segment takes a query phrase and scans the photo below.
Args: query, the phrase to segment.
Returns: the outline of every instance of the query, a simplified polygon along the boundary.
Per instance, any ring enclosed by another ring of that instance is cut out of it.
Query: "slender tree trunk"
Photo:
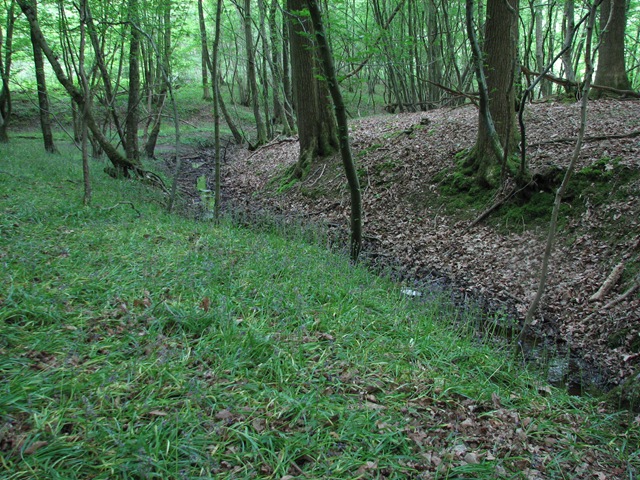
[[[106,106],[112,120],[120,141],[123,145],[126,142],[123,128],[116,110],[116,97],[114,93],[110,74],[106,64],[104,49],[98,36],[88,1],[85,6],[86,25],[86,29],[92,44],[97,67],[99,69],[104,89]]]
[[[4,71],[5,71],[4,66],[3,51],[5,47],[4,43],[3,28],[0,24],[0,79],[1,83],[0,92],[0,143],[8,143],[8,138],[6,128],[9,119],[6,113],[6,101],[8,97],[8,86],[9,84],[7,76],[5,76]],[[11,55],[10,50],[7,50],[7,56]],[[7,117],[6,123],[5,121],[5,117]]]
[[[149,86],[150,94],[152,98],[153,126],[144,147],[145,155],[149,158],[153,158],[155,154],[155,150],[162,122],[162,115],[170,86],[169,84],[171,71],[171,2],[167,1],[162,4],[162,12],[161,27],[159,31],[161,46],[156,46],[159,50],[156,54],[159,73],[160,90],[156,92],[154,84]]]
[[[219,77],[218,73],[219,65],[219,49],[221,25],[222,0],[218,0],[215,17],[215,28],[212,57],[212,80],[214,91],[213,105],[214,123],[215,172],[214,185],[214,217],[216,222],[220,222],[221,200],[221,187],[220,128],[219,99],[219,91],[218,87]]]
[[[350,253],[352,261],[357,262],[362,245],[362,204],[360,186],[350,147],[346,110],[335,71],[333,57],[325,33],[320,10],[316,0],[307,0],[313,24],[325,75],[327,79],[336,113],[338,126],[338,135],[343,163],[351,195],[351,236]]]
[[[270,54],[271,58],[270,63],[271,75],[273,87],[273,114],[274,122],[283,124],[285,134],[290,135],[291,131],[290,126],[285,115],[284,106],[281,100],[282,73],[280,63],[280,52],[277,25],[276,21],[277,7],[277,0],[272,0],[270,6],[268,16]]]
[[[219,79],[216,79],[214,82],[219,107],[228,126],[232,133],[235,142],[239,145],[245,143],[244,137],[231,116],[226,106],[226,103],[223,98],[220,91]]]
[[[10,77],[13,47],[13,34],[15,21],[16,17],[15,12],[15,2],[11,0],[7,14],[6,35],[3,40],[2,27],[0,24],[0,78],[2,84],[0,90],[0,143],[6,143],[10,140],[7,133],[10,120],[12,107],[11,102],[11,96],[9,79]],[[3,58],[2,48],[6,54]]]
[[[544,55],[545,47],[544,41],[545,39],[543,31],[543,12],[541,6],[537,6],[535,10],[535,29],[536,51],[536,69],[539,73],[544,69],[546,64]],[[551,91],[551,85],[549,81],[543,79],[540,83],[540,96],[543,97],[550,95]]]
[[[262,52],[261,51],[262,63],[261,68],[257,69],[257,74],[260,80],[261,88],[262,101],[264,112],[266,134],[266,138],[272,138],[274,125],[269,98],[270,98],[270,83],[268,79],[268,74],[269,70],[268,65],[271,60],[268,38],[266,34],[266,18],[264,4],[264,0],[258,0],[259,10],[258,35],[261,40]],[[275,87],[271,90],[275,91]]]
[[[265,124],[260,111],[259,102],[260,98],[256,74],[256,70],[255,53],[253,45],[252,25],[251,16],[251,0],[244,0],[244,5],[242,13],[243,17],[246,49],[248,83],[256,126],[257,133],[256,146],[266,143],[267,137]]]
[[[85,98],[90,99],[90,92],[89,83],[85,69],[86,24],[87,20],[87,0],[81,0],[80,7],[80,41],[78,63],[78,73]],[[91,203],[92,193],[88,153],[88,130],[85,119],[89,105],[88,100],[85,104],[85,110],[83,113],[83,117],[81,135],[82,163],[83,167],[83,180],[84,190],[83,203],[86,207]]]
[[[437,7],[434,0],[429,0],[427,6],[427,33],[428,37],[427,52],[427,61],[428,59],[427,71],[428,79],[430,82],[427,88],[428,95],[428,100],[433,103],[439,103],[442,94],[440,89],[436,84],[442,84],[442,75],[443,69],[440,54],[441,47],[439,46],[444,40],[442,33],[438,28]]]
[[[575,31],[574,8],[574,0],[565,0],[563,22],[562,20],[563,43],[564,52],[562,56],[562,61],[564,69],[564,77],[570,82],[576,82],[576,76],[572,58],[573,50],[571,46],[572,45]],[[571,87],[565,87],[567,93],[571,94],[575,93]]]
[[[69,28],[70,23],[67,17],[67,9],[64,0],[57,0],[58,20],[58,27],[59,43],[62,53],[61,57],[65,70],[67,78],[71,79],[76,76],[76,68],[74,65],[74,54],[76,48],[72,41],[71,35],[68,35]],[[77,144],[80,140],[81,116],[82,112],[79,117],[77,105],[71,100],[73,135],[74,140]],[[37,11],[37,0],[30,0],[31,3]]]
[[[57,151],[53,138],[51,123],[50,108],[46,82],[46,77],[44,67],[44,60],[42,50],[34,39],[34,35],[31,31],[31,40],[33,51],[35,73],[38,92],[39,115],[45,150],[51,153],[56,153]],[[37,20],[37,3],[34,4],[33,12]]]
[[[582,94],[580,117],[580,125],[578,136],[570,163],[555,197],[546,245],[542,261],[542,265],[537,292],[527,311],[522,329],[518,340],[522,341],[527,330],[531,324],[545,290],[550,260],[554,245],[557,228],[557,222],[562,199],[573,173],[581,151],[587,122],[587,109],[589,93],[593,73],[592,56],[592,36],[599,0],[595,0],[590,8],[590,17],[587,27],[585,53],[585,79]]]
[[[140,93],[140,42],[139,21],[139,0],[128,0],[128,10],[130,29],[129,70],[128,103],[127,107],[126,128],[126,137],[125,150],[126,156],[134,162],[139,161],[138,131],[139,125],[139,110],[141,98]]]
[[[287,122],[290,126],[292,130],[295,130],[295,123],[294,112],[295,110],[292,83],[291,84],[290,63],[290,41],[289,36],[290,30],[286,15],[282,15],[282,79],[284,95],[284,102],[285,114],[287,118]],[[277,0],[272,0],[273,4],[279,1]]]
[[[220,76],[217,72],[219,71],[219,65],[214,67],[213,61],[207,49],[206,56],[206,61],[208,69],[212,79],[212,84],[215,102],[214,109],[217,106],[222,113],[229,128],[236,144],[240,145],[244,143],[244,137],[235,123],[228,110],[225,102],[222,96],[220,88]],[[208,43],[205,30],[205,43]],[[223,0],[215,0],[220,4],[221,4]]]
[[[198,13],[201,44],[201,69],[203,93],[203,99],[208,100],[212,99],[211,89],[209,83],[209,78],[207,64],[208,51],[207,44],[206,25],[204,15],[203,0],[198,0]]]

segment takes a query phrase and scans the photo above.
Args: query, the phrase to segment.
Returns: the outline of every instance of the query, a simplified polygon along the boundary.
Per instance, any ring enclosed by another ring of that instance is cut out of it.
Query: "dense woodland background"
[[[104,150],[118,168],[137,166],[140,152],[153,157],[159,126],[172,117],[171,94],[185,85],[201,84],[203,99],[215,98],[237,141],[248,141],[255,148],[281,132],[286,134],[299,129],[303,135],[303,152],[311,140],[304,123],[322,117],[322,109],[330,105],[325,72],[318,57],[313,55],[314,29],[305,1],[260,1],[196,2],[131,0],[119,2],[4,1],[2,24],[2,79],[0,138],[6,142],[10,131],[12,92],[38,94],[47,149],[54,149],[47,129],[53,120],[48,110],[47,85],[58,93],[62,85],[72,98],[74,138],[80,138],[80,119],[87,116],[90,139],[97,150]],[[378,111],[411,112],[481,101],[472,36],[480,49],[490,104],[501,105],[509,99],[508,112],[527,94],[527,101],[556,96],[578,98],[586,78],[585,49],[589,40],[597,63],[592,98],[608,94],[637,98],[639,75],[640,7],[633,2],[524,2],[512,1],[464,2],[356,0],[312,3],[323,10],[324,34],[331,48],[337,78],[352,117]],[[255,130],[244,135],[233,127],[235,104],[253,107]],[[499,135],[504,136],[504,115],[496,105],[492,111]],[[319,154],[338,146],[330,135],[316,147]],[[588,40],[588,16],[593,8],[594,36]],[[106,145],[121,146],[125,154],[118,154]]]
[[[210,476],[232,478],[637,478],[639,437],[640,287],[640,5],[637,1],[429,0],[76,0],[1,0],[0,21],[0,385],[0,469],[13,478],[178,478]],[[326,251],[327,244],[349,254],[352,262]],[[371,275],[356,260],[392,277]]]

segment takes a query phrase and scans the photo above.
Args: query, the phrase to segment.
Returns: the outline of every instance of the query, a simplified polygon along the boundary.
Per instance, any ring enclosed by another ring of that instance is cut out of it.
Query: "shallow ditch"
[[[455,309],[474,313],[474,334],[485,340],[496,341],[516,348],[515,339],[519,336],[522,319],[518,316],[514,303],[508,299],[491,298],[477,293],[470,286],[449,277],[441,272],[404,265],[377,247],[375,240],[366,241],[361,256],[362,261],[374,274],[386,276],[406,288],[415,301],[426,302],[437,297],[447,299]],[[517,347],[520,359],[544,372],[548,382],[556,387],[565,388],[568,393],[574,395],[601,395],[612,391],[617,385],[606,379],[613,377],[606,370],[586,360],[579,350],[574,350],[557,335],[538,332],[534,327]],[[223,189],[221,208],[224,216],[235,224],[258,231],[269,231],[318,243],[336,252],[347,254],[348,232],[345,227],[332,224],[320,224],[302,215],[295,215],[285,211],[276,211],[266,206],[256,206],[247,199],[234,196],[235,192]],[[186,200],[183,205],[183,214],[203,221],[211,218],[210,212],[203,205],[202,192],[197,189],[198,178],[204,175],[208,181],[213,181],[212,156],[204,150],[195,155],[188,156],[180,176],[180,189]],[[623,399],[616,395],[610,398],[617,402],[619,407],[639,409],[640,405]],[[174,170],[174,161],[167,160],[164,167],[169,173]]]

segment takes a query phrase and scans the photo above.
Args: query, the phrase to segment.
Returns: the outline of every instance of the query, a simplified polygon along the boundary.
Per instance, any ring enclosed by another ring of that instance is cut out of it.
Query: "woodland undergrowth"
[[[401,286],[350,265],[348,259],[290,235],[245,230],[225,221],[217,226],[164,213],[162,193],[137,182],[107,178],[98,162],[92,163],[94,194],[93,206],[83,208],[80,154],[63,146],[63,154],[43,156],[34,140],[17,139],[0,151],[0,476],[10,479],[45,478],[550,478],[635,478],[639,472],[640,417],[625,411],[613,411],[592,397],[573,397],[546,384],[542,377],[511,358],[509,349],[475,336],[472,326],[477,311],[456,309],[442,297],[419,301],[401,294]]]

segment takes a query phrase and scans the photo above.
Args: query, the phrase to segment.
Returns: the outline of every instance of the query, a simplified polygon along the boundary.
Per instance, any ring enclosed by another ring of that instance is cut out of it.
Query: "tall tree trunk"
[[[9,79],[10,77],[13,47],[13,34],[15,21],[16,17],[15,12],[15,2],[12,0],[7,11],[6,35],[3,40],[2,27],[0,24],[0,78],[2,84],[0,90],[0,143],[7,143],[9,139],[7,132],[10,120],[12,107],[11,102],[11,96]],[[3,58],[2,48],[6,54]]]
[[[308,17],[299,13],[306,8],[306,0],[288,0],[288,5],[290,25],[290,40],[292,75],[300,146],[299,159],[293,173],[294,177],[301,178],[307,173],[308,168],[315,157],[320,156],[327,156],[334,152],[338,146],[335,118],[328,100],[329,94],[325,80],[319,80],[319,71],[315,46],[309,34],[313,34],[313,27]]]
[[[544,43],[545,37],[543,31],[543,11],[542,6],[537,6],[535,9],[535,30],[536,52],[536,69],[538,72],[542,72],[546,66],[545,57]],[[540,97],[547,97],[551,92],[551,83],[547,80],[543,79],[540,83]]]
[[[327,78],[337,118],[339,136],[340,150],[351,195],[351,237],[350,252],[352,261],[357,262],[362,244],[362,204],[360,187],[356,169],[353,160],[350,145],[346,110],[335,71],[333,57],[325,34],[320,10],[316,0],[307,0],[323,67],[324,73]]]
[[[145,155],[149,158],[153,158],[155,154],[155,150],[162,122],[162,115],[166,101],[170,86],[169,84],[171,71],[171,1],[165,1],[162,5],[159,33],[160,44],[150,50],[155,51],[157,67],[160,72],[158,76],[160,84],[159,91],[156,91],[156,82],[150,86],[152,101],[153,125],[144,147]]]
[[[283,133],[288,136],[291,135],[291,124],[287,115],[285,105],[287,101],[286,94],[286,90],[284,90],[284,104],[281,100],[280,95],[280,86],[284,84],[283,76],[280,59],[281,55],[279,46],[278,31],[276,19],[278,0],[271,0],[268,17],[269,31],[269,40],[271,44],[271,65],[273,88],[274,118],[275,122],[283,124]]]
[[[214,66],[212,59],[207,49],[206,59],[207,67],[212,79],[212,84],[215,104],[213,109],[217,108],[221,111],[236,143],[240,145],[244,143],[244,138],[241,132],[235,123],[228,110],[221,93],[220,86],[219,64]],[[218,8],[223,0],[217,0],[216,17],[218,14]],[[205,43],[208,44],[205,30]]]
[[[80,7],[80,42],[78,58],[78,74],[85,98],[89,99],[91,94],[88,80],[85,69],[86,26],[88,14],[87,0],[81,0]],[[85,110],[83,113],[83,118],[81,134],[82,166],[83,164],[83,181],[84,189],[83,204],[86,206],[91,203],[92,193],[88,153],[88,128],[84,119],[90,104],[87,100],[85,104]]]
[[[220,137],[219,90],[217,87],[219,82],[219,49],[221,25],[222,0],[218,0],[216,9],[215,20],[215,28],[212,57],[212,80],[214,91],[213,105],[214,123],[215,172],[214,185],[214,217],[216,222],[220,222],[221,200],[221,178]]]
[[[295,122],[294,113],[295,109],[290,70],[290,33],[289,22],[286,17],[286,15],[282,15],[282,76],[284,96],[284,100],[285,114],[287,118],[287,122],[293,130],[295,128]],[[274,4],[280,0],[272,0]]]
[[[625,66],[624,43],[626,23],[626,12],[627,4],[626,0],[608,0],[604,0],[601,5],[600,17],[601,39],[601,46],[599,50],[599,56],[594,83],[599,86],[609,87],[620,90],[630,90],[631,88]],[[601,96],[606,92],[595,89],[592,96]]]
[[[91,12],[90,6],[87,2],[85,6],[85,13],[86,29],[90,39],[93,48],[96,64],[100,72],[101,77],[104,89],[106,107],[110,115],[120,141],[123,145],[126,142],[123,128],[116,110],[116,98],[114,91],[110,74],[106,64],[104,48],[100,41]]]
[[[554,245],[561,202],[573,173],[581,151],[586,128],[588,99],[593,72],[592,57],[592,36],[597,8],[599,0],[594,0],[590,8],[590,16],[586,31],[585,62],[585,77],[580,110],[580,123],[577,140],[574,148],[570,163],[555,196],[554,202],[545,249],[542,260],[542,264],[537,291],[527,311],[518,340],[518,344],[522,341],[526,332],[533,320],[546,287],[548,269]]]
[[[125,150],[126,156],[134,162],[139,161],[138,133],[139,122],[140,92],[140,49],[139,0],[128,0],[128,9],[130,32],[129,65],[129,75],[128,98],[126,124],[126,137]]]
[[[501,178],[501,167],[502,163],[516,143],[516,125],[514,80],[516,75],[518,27],[518,0],[489,0],[487,4],[485,34],[483,45],[484,72],[487,96],[486,101],[481,94],[481,101],[477,141],[464,165],[471,170],[479,184],[488,187],[496,187]],[[479,90],[484,91],[481,75],[478,75]],[[467,0],[467,10],[473,9],[473,1]],[[471,25],[468,25],[469,35],[473,34]],[[477,68],[481,67],[480,62],[476,59]]]
[[[34,34],[31,30],[31,40],[33,53],[35,73],[38,92],[39,115],[45,150],[51,153],[57,152],[53,138],[51,123],[50,108],[46,82],[46,77],[44,67],[44,60],[42,50],[34,39]],[[37,21],[37,2],[33,3],[33,11]]]
[[[567,80],[572,83],[576,81],[576,76],[572,58],[573,50],[571,46],[572,44],[575,31],[574,8],[574,0],[565,0],[563,22],[562,20],[563,43],[563,48],[562,61],[564,69],[564,75]],[[575,89],[568,86],[565,88],[569,94],[573,94]]]
[[[212,99],[211,89],[209,83],[209,78],[207,64],[208,51],[207,44],[206,25],[204,15],[203,0],[198,0],[198,10],[199,26],[201,42],[201,69],[203,93],[203,99],[208,100]]]
[[[72,37],[68,33],[70,29],[70,23],[67,17],[68,10],[64,0],[57,0],[56,2],[58,13],[58,23],[59,47],[62,53],[61,57],[67,78],[71,79],[76,76],[76,68],[74,64],[74,53],[77,47],[73,44]],[[71,100],[73,135],[74,140],[77,144],[80,140],[81,118],[81,111],[79,118],[77,105]],[[37,0],[30,0],[34,7],[37,7]]]
[[[251,0],[244,0],[244,5],[242,13],[243,17],[244,27],[247,62],[247,69],[249,88],[256,126],[257,133],[256,146],[266,143],[267,139],[265,124],[261,114],[259,104],[260,98],[256,75],[256,70],[255,53],[253,45],[252,25],[251,16]]]
[[[444,40],[442,33],[438,28],[438,19],[437,15],[438,11],[434,0],[429,0],[427,6],[427,33],[428,37],[427,50],[427,58],[428,62],[427,69],[429,84],[427,88],[429,102],[438,104],[442,94],[440,88],[436,85],[442,83],[442,59],[440,55],[441,47],[440,45]]]

